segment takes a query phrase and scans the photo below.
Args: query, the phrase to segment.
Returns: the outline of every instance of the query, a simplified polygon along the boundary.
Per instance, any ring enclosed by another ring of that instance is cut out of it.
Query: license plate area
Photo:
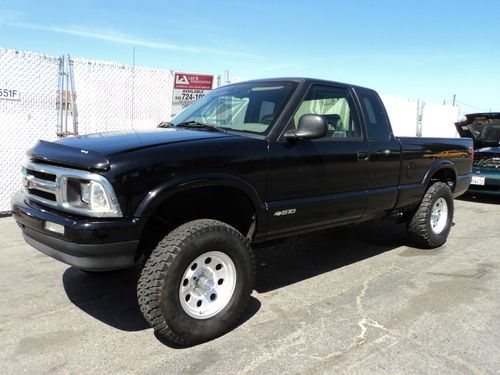
[[[472,176],[471,185],[479,185],[484,186],[485,184],[485,177],[479,176]]]

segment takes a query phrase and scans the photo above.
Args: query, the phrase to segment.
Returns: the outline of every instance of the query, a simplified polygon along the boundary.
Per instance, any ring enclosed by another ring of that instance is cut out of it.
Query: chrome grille
[[[23,182],[23,187],[25,192],[32,200],[37,201],[50,206],[56,207],[61,203],[60,190],[60,176],[58,179],[57,171],[51,166],[29,162],[22,168]]]
[[[122,217],[120,208],[112,186],[104,176],[90,172],[56,166],[30,161],[25,164],[22,169],[23,181],[23,190],[30,200],[65,211],[85,216],[96,217]],[[81,181],[94,181],[100,183],[107,193],[111,205],[112,210],[108,212],[95,212],[86,207],[75,205],[75,199],[73,190],[75,179],[78,183]]]

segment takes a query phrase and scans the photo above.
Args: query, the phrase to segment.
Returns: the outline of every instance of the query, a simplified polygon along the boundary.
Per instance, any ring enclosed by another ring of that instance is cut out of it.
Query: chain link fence
[[[84,134],[114,130],[141,129],[150,128],[170,118],[174,74],[172,70],[156,69],[96,61],[79,60],[74,60],[76,99],[78,107],[79,134]]]
[[[0,134],[1,150],[0,213],[10,210],[10,199],[14,193],[20,186],[20,168],[25,158],[25,153],[38,139],[55,140],[57,116],[56,105],[56,96],[58,88],[58,76],[59,58],[27,52],[23,52],[6,49],[0,49],[0,89],[16,90],[20,98],[13,100],[0,99]]]
[[[0,89],[15,90],[19,95],[14,98],[0,98],[0,138],[1,146],[0,213],[7,213],[10,209],[10,198],[20,186],[20,169],[25,158],[26,151],[40,139],[51,141],[58,139],[58,119],[61,127],[61,105],[68,109],[67,125],[63,128],[64,133],[71,134],[75,132],[72,119],[74,104],[78,109],[78,134],[84,134],[114,130],[149,129],[170,118],[174,77],[174,71],[167,69],[156,69],[109,62],[80,59],[72,60],[74,77],[75,104],[64,86],[61,94],[61,57],[19,51],[8,49],[0,49]],[[219,81],[214,78],[214,86]],[[68,73],[67,66],[63,73]]]
[[[174,78],[174,70],[158,69],[108,62],[80,59],[72,60],[74,87],[74,98],[60,85],[61,73],[67,73],[61,58],[35,53],[5,49],[0,49],[0,89],[15,90],[18,94],[13,98],[0,98],[0,137],[1,147],[0,214],[10,211],[10,198],[20,186],[20,169],[25,157],[25,152],[40,139],[52,141],[57,139],[57,132],[61,133],[61,105],[68,109],[68,117],[64,132],[70,134],[78,130],[78,135],[113,130],[145,129],[153,128],[162,121],[170,119]],[[451,136],[456,135],[453,125],[458,116],[458,107],[433,105],[388,95],[382,95],[396,135]],[[72,115],[76,104],[78,129],[74,129]],[[214,86],[218,85],[219,79],[214,79]]]

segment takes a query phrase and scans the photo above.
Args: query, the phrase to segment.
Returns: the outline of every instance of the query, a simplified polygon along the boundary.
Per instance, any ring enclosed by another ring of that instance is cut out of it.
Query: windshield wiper
[[[171,123],[166,121],[162,121],[161,123],[157,125],[157,128],[167,128],[175,126]]]
[[[178,127],[195,128],[211,130],[213,131],[226,132],[225,130],[214,125],[202,123],[203,122],[193,121],[185,121],[187,122],[182,122],[174,126]]]

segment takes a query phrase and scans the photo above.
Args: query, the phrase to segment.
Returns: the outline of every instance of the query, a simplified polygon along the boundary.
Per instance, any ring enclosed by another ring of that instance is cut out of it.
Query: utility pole
[[[456,96],[456,94],[454,94],[453,97],[453,104],[451,105],[455,106]]]
[[[418,137],[422,137],[422,124],[423,114],[425,103],[425,102],[418,100],[417,99],[417,104],[416,123],[416,136]]]

